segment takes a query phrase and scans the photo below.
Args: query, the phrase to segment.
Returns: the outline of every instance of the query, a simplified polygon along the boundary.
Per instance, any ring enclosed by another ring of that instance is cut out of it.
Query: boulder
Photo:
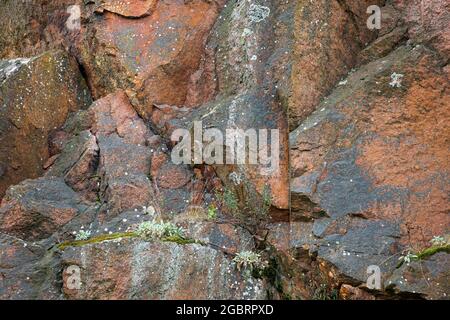
[[[0,199],[8,186],[16,184],[27,178],[36,178],[43,174],[45,164],[50,156],[48,142],[51,132],[63,126],[70,113],[88,107],[90,103],[90,95],[83,78],[80,73],[75,60],[62,51],[51,51],[29,59],[21,59],[7,60],[0,62],[0,165],[2,169],[0,179]]]
[[[62,258],[65,268],[63,274],[65,284],[70,275],[65,271],[71,266],[76,266],[80,268],[81,282],[80,290],[74,290],[65,285],[63,289],[66,299],[191,299],[195,300],[200,299],[214,300],[227,299],[262,299],[266,297],[264,281],[252,278],[246,278],[238,271],[233,263],[220,251],[200,245],[182,245],[173,243],[153,242],[146,242],[135,239],[124,239],[116,241],[112,241],[65,249]],[[117,260],[123,263],[117,264]]]
[[[311,233],[317,241],[312,249],[324,263],[332,265],[335,270],[333,277],[336,282],[358,286],[367,280],[366,268],[371,265],[379,265],[384,281],[396,272],[396,263],[404,250],[417,251],[429,247],[431,239],[437,235],[445,235],[450,225],[448,202],[445,195],[448,191],[448,161],[449,155],[447,145],[448,94],[446,88],[448,81],[448,70],[444,69],[439,55],[423,46],[401,46],[385,57],[374,61],[349,74],[344,84],[336,87],[332,94],[326,97],[314,113],[305,120],[290,136],[292,181],[291,188],[293,203],[291,220],[298,224],[311,224]],[[405,284],[400,291],[414,293],[420,291]],[[435,294],[422,290],[422,297],[436,298]],[[432,266],[434,258],[424,263]]]
[[[6,233],[27,241],[34,241],[46,239],[61,229],[75,217],[83,214],[87,207],[80,197],[70,188],[65,184],[63,179],[54,177],[49,178],[41,178],[34,180],[26,180],[20,184],[9,189],[1,203],[0,212],[0,232]]]
[[[53,252],[47,252],[46,248],[40,245],[22,240],[6,234],[0,233],[0,298],[3,300],[30,300],[35,299],[54,300],[62,298],[61,285],[62,287],[62,279],[58,279],[58,274],[61,269],[60,260],[57,256],[53,256]]]
[[[97,1],[93,4],[87,4],[81,8],[86,17],[86,25],[76,43],[74,49],[88,75],[89,83],[95,97],[99,98],[120,89],[126,89],[141,116],[149,118],[154,104],[164,104],[181,105],[185,103],[191,75],[198,69],[207,36],[218,15],[224,1],[205,1],[201,0],[187,1],[148,1],[132,0],[125,5],[120,1]]]

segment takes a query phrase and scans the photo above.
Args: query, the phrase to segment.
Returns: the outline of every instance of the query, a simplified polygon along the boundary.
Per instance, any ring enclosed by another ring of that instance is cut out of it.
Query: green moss
[[[431,256],[439,252],[443,252],[450,253],[450,244],[444,244],[446,245],[438,246],[433,246],[429,248],[425,249],[417,254],[417,255],[420,261],[421,260]]]
[[[194,239],[186,238],[180,236],[174,235],[176,236],[166,237],[161,240],[164,242],[172,242],[180,245],[195,244],[199,244],[203,245],[204,244],[200,241]]]
[[[109,241],[124,238],[141,238],[134,232],[126,232],[122,233],[117,233],[102,235],[94,237],[87,240],[73,241],[68,241],[57,245],[57,249],[64,250],[69,247],[80,247],[86,245],[105,242],[105,241]],[[175,243],[181,245],[196,244],[205,245],[204,243],[198,240],[183,237],[175,235],[176,236],[166,237],[160,240],[166,242],[170,242]]]
[[[64,250],[68,247],[78,247],[90,244],[99,243],[106,241],[109,241],[122,238],[130,238],[137,237],[137,235],[133,232],[126,232],[124,233],[117,233],[102,235],[94,237],[91,238],[87,240],[73,241],[68,241],[57,245],[57,246],[60,250]]]
[[[415,254],[418,258],[414,260],[423,260],[427,258],[432,256],[437,253],[442,252],[450,253],[450,244],[444,244],[446,245],[437,246],[433,246],[425,249]],[[398,268],[402,266],[404,262],[403,260],[402,260],[398,263],[396,268]]]

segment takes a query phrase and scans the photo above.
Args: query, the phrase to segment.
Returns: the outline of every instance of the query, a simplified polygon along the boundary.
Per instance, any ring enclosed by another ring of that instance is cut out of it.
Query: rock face
[[[18,186],[12,187],[8,191],[2,202],[2,206],[0,211],[1,231],[6,233],[28,241],[41,240],[47,238],[57,231],[70,221],[77,215],[85,210],[81,200],[75,192],[59,179],[47,179],[41,178],[36,180],[27,180]]]
[[[210,1],[196,0],[187,2],[183,1],[143,1],[133,0],[125,5],[120,1],[112,1],[102,4],[98,1],[94,4],[83,6],[83,11],[89,21],[87,28],[83,30],[75,49],[87,73],[91,88],[95,97],[99,97],[119,89],[127,89],[129,94],[134,98],[133,102],[138,108],[139,114],[148,118],[152,110],[153,104],[162,104],[181,105],[185,104],[191,75],[198,69],[206,38],[219,13],[224,1]]]
[[[90,103],[90,94],[74,60],[65,53],[60,51],[52,51],[30,59],[21,59],[7,60],[0,62],[0,130],[0,199],[4,194],[6,188],[27,178],[35,178],[43,174],[43,166],[49,158],[48,139],[51,132],[64,124],[70,113],[87,107]]]
[[[0,299],[410,299],[449,299],[449,286],[449,121],[449,1],[362,0],[189,0],[4,1],[0,2],[0,59],[0,82]],[[204,152],[213,142],[194,135],[200,129],[222,133],[225,164],[210,161],[218,153],[202,154],[200,161],[178,164],[171,158],[184,142],[173,137],[181,129],[195,136],[183,152],[195,151],[201,141]],[[233,147],[258,154],[256,163],[228,161]],[[225,140],[230,128],[248,136],[243,145]],[[381,14],[380,29],[369,30],[367,21],[379,6]],[[250,145],[254,132],[257,146]]]
[[[25,57],[29,58],[44,53],[45,51],[69,48],[70,44],[76,37],[78,33],[71,30],[66,27],[67,22],[72,15],[75,21],[76,13],[71,6],[74,5],[79,5],[84,1],[78,0],[65,0],[55,1],[39,0],[23,1],[5,0],[0,3],[0,27],[3,31],[0,37],[0,59],[8,59],[20,57]]]
[[[236,270],[232,263],[219,251],[197,245],[180,245],[168,243],[153,243],[131,240],[124,240],[115,243],[111,242],[98,245],[89,245],[80,249],[66,249],[62,257],[63,264],[68,267],[76,265],[82,269],[81,278],[84,284],[82,290],[75,290],[65,287],[64,292],[68,298],[79,299],[178,299],[265,299],[266,295],[263,284],[260,280],[244,279]],[[115,262],[119,260],[125,262],[119,265]]]
[[[420,7],[408,3],[407,10],[396,2],[397,12],[390,7],[384,9],[397,19],[388,35],[405,33],[402,20],[415,26],[409,29],[410,40],[432,45],[436,51],[426,46],[410,42],[397,48],[397,41],[386,41],[385,35],[373,43],[361,53],[364,57],[368,51],[376,52],[379,58],[358,68],[336,87],[330,95],[324,98],[317,108],[290,136],[292,179],[291,183],[292,205],[292,222],[298,226],[291,228],[292,243],[286,246],[307,247],[310,255],[312,251],[331,273],[327,278],[336,288],[343,284],[366,288],[367,268],[371,265],[380,266],[385,291],[394,291],[398,294],[421,296],[432,299],[444,298],[449,294],[443,279],[449,266],[444,254],[397,269],[398,259],[410,252],[418,252],[432,246],[430,240],[437,235],[447,235],[450,225],[448,198],[448,119],[450,115],[448,105],[448,69],[445,65],[447,58],[442,58],[443,49],[448,42],[443,41],[437,47],[435,41],[411,19]],[[437,31],[439,24],[449,16],[440,13],[442,8],[436,3],[427,5],[422,18],[432,24],[438,38],[444,40],[448,34]],[[305,238],[298,235],[296,230],[309,230],[310,236]],[[423,276],[416,276],[419,265],[426,266]],[[436,284],[431,290],[426,281]],[[391,53],[384,57],[387,47]],[[433,16],[439,18],[431,22]],[[349,295],[347,288],[344,293]]]

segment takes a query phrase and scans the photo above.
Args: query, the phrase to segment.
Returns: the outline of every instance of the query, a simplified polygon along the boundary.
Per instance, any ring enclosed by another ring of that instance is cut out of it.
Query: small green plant
[[[339,296],[338,290],[330,288],[327,284],[320,284],[315,290],[312,299],[315,300],[338,300]]]
[[[238,253],[237,253],[233,260],[236,264],[237,269],[240,271],[242,270],[247,272],[250,274],[256,271],[262,271],[268,267],[268,261],[263,261],[260,254],[252,251],[243,251]]]
[[[140,237],[147,240],[151,239],[155,239],[174,238],[174,237],[183,238],[183,229],[170,222],[162,222],[148,221],[140,224],[136,230],[136,234]]]
[[[447,242],[445,241],[444,237],[440,236],[434,236],[430,241],[433,246],[441,246],[446,245]]]
[[[237,212],[239,209],[238,204],[238,200],[236,196],[233,192],[233,191],[229,189],[225,189],[224,193],[223,194],[223,200],[226,206],[233,212]]]
[[[272,205],[272,196],[270,188],[266,185],[265,185],[262,193],[263,201],[263,214],[266,215],[270,209],[270,208]]]
[[[76,235],[76,236],[75,240],[78,241],[88,240],[91,236],[91,231],[80,230]]]
[[[217,208],[214,204],[210,204],[210,206],[208,208],[208,219],[211,220],[215,220],[217,217]]]
[[[408,266],[413,260],[417,260],[420,258],[415,254],[414,254],[409,251],[408,251],[406,255],[399,257],[399,259],[402,263],[406,263]]]

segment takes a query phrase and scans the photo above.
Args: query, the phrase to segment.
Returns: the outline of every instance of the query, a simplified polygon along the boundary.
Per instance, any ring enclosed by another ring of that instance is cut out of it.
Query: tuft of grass
[[[213,204],[211,204],[208,208],[208,220],[215,220],[217,217],[217,207]]]
[[[421,260],[422,260],[435,254],[439,252],[443,252],[450,253],[450,244],[444,244],[446,245],[435,246],[425,249],[417,254],[418,259]]]
[[[81,246],[126,238],[139,238],[146,241],[159,240],[163,242],[170,242],[182,245],[194,244],[207,245],[201,241],[185,237],[184,237],[182,229],[169,222],[165,223],[163,222],[159,223],[155,222],[143,222],[138,227],[136,231],[132,232],[128,232],[108,234],[101,235],[87,239],[63,242],[57,245],[57,249],[64,250],[69,247],[81,247]]]

